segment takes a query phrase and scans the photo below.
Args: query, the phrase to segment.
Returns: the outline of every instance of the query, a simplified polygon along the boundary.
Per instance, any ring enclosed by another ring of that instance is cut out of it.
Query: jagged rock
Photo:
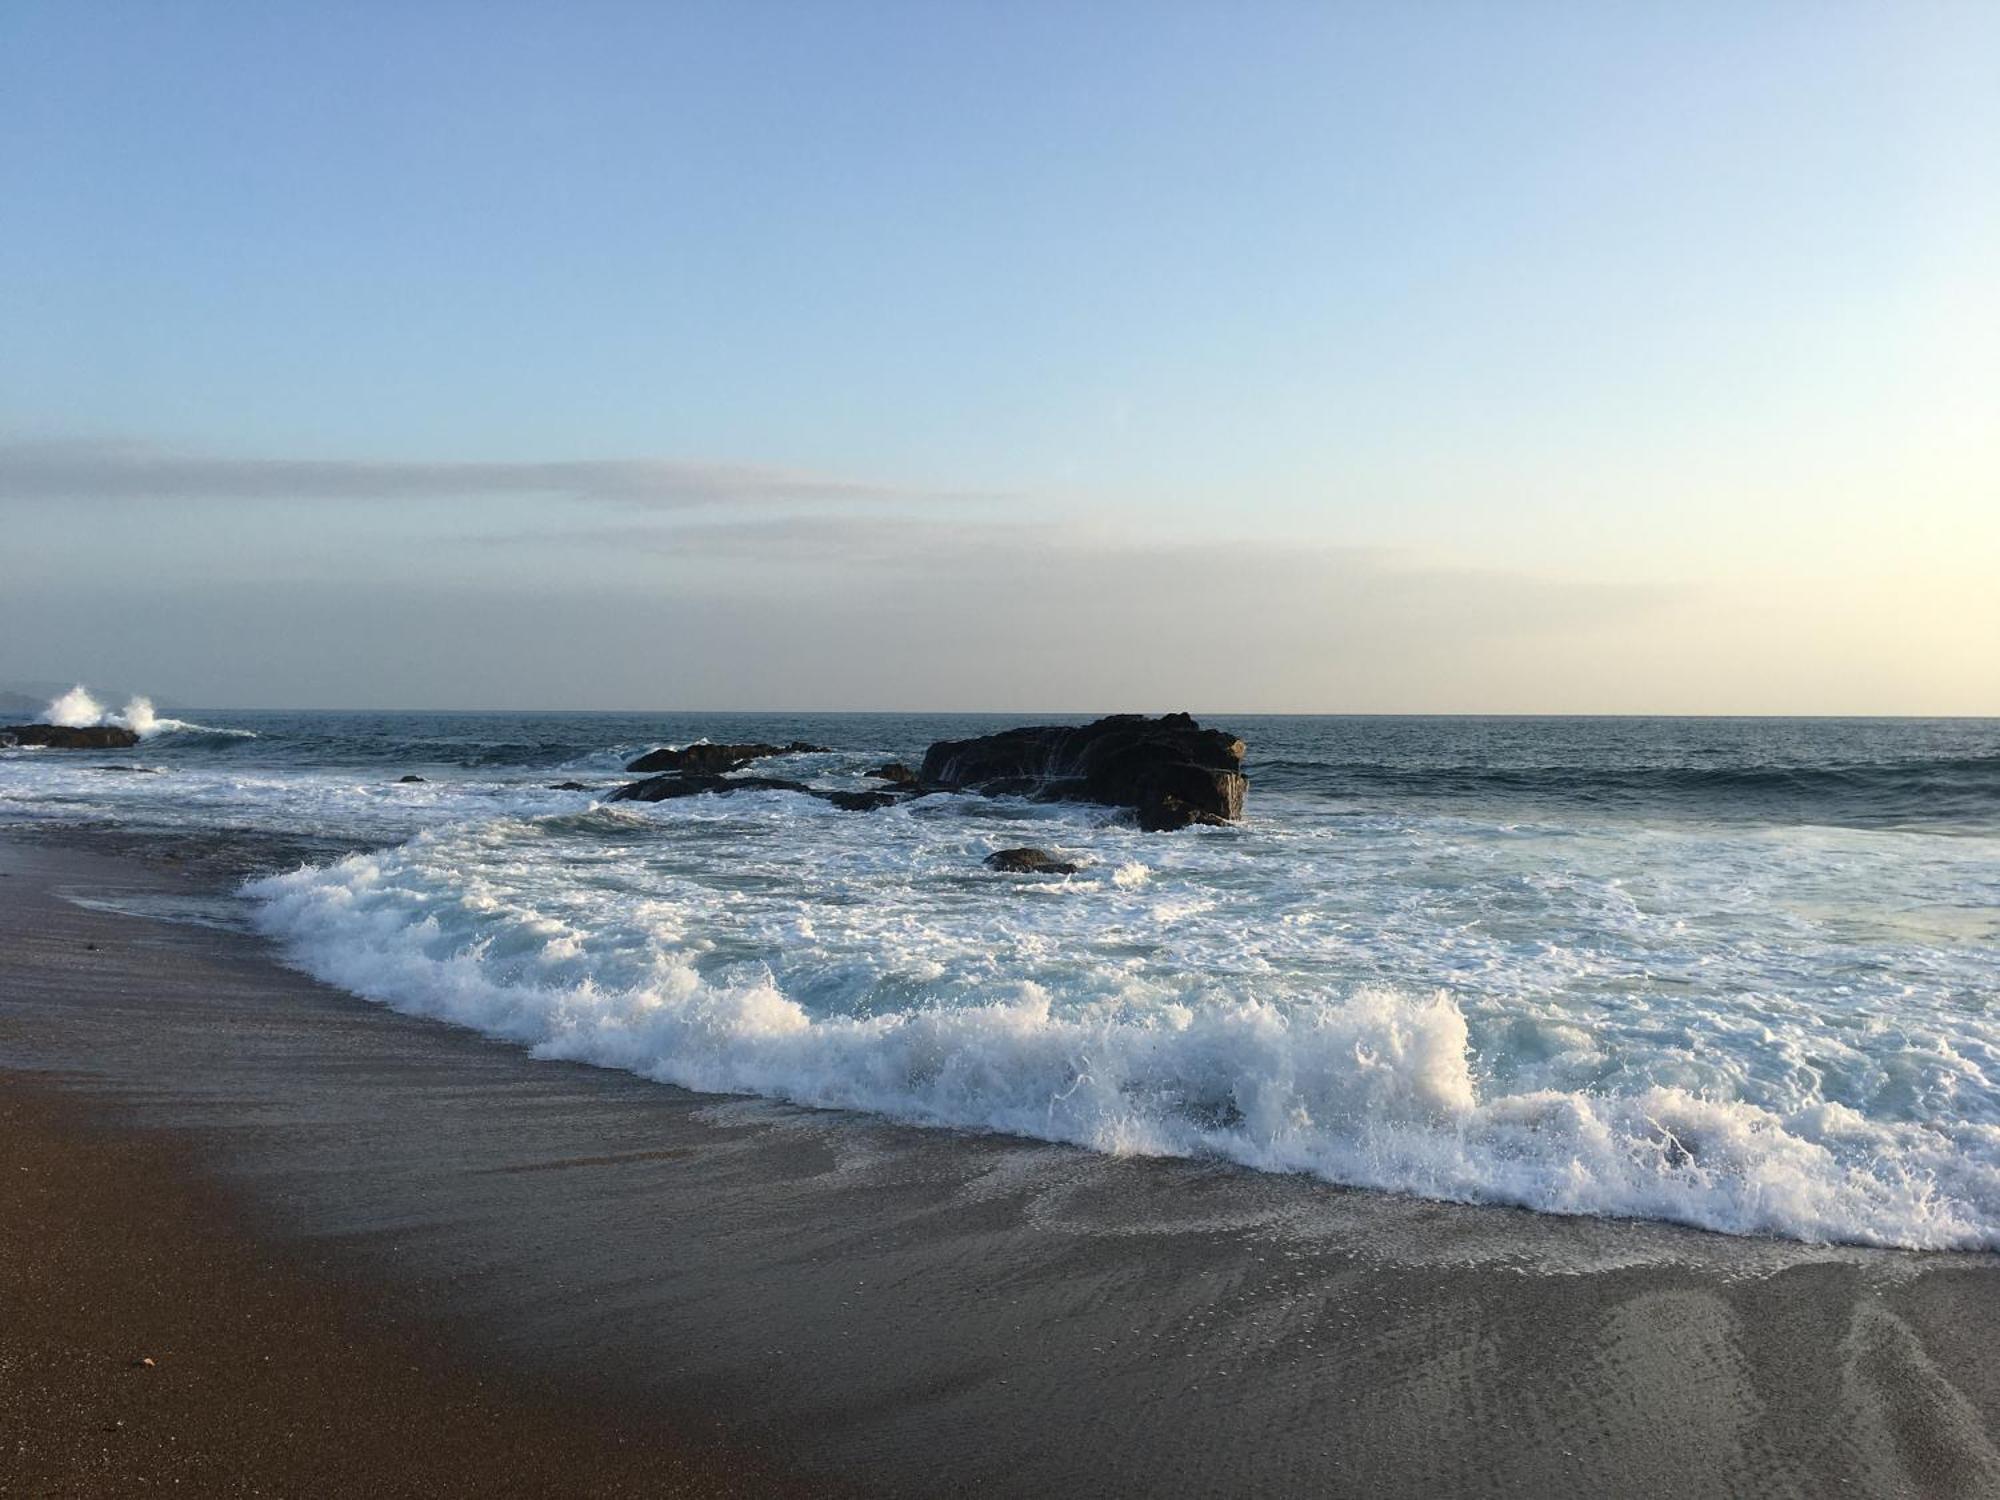
[[[892,762],[877,767],[866,773],[870,777],[896,785],[911,786],[918,784],[918,774],[907,766],[900,763]]]
[[[111,725],[98,725],[82,727],[42,724],[26,724],[0,728],[0,747],[42,747],[62,749],[88,749],[129,748],[140,743],[140,736],[130,729]]]
[[[779,778],[759,777],[729,777],[699,771],[655,776],[623,786],[610,793],[606,800],[632,800],[655,802],[705,794],[727,795],[745,790],[783,790],[815,795],[826,795],[803,783]]]
[[[1222,731],[1202,728],[1191,716],[1181,712],[1152,719],[1139,715],[1115,715],[1084,726],[1032,726],[967,740],[938,742],[929,748],[917,777],[927,787],[1035,797],[1044,800],[1079,800],[1136,808],[1142,828],[1159,832],[1199,823],[1222,823],[1241,818],[1247,781],[1240,768],[1246,748],[1241,740]]]
[[[994,870],[1011,873],[1035,873],[1065,875],[1076,873],[1080,868],[1076,863],[1061,860],[1041,849],[1033,847],[1020,847],[997,851],[986,856],[983,864]]]
[[[695,744],[680,749],[660,748],[639,757],[626,766],[626,770],[637,773],[682,771],[718,774],[737,769],[753,760],[791,754],[824,753],[827,747],[795,741],[783,746],[761,743],[737,744]]]

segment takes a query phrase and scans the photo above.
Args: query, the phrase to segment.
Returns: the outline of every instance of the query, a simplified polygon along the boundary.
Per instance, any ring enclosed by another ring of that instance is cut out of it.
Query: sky
[[[0,680],[79,679],[203,706],[2000,714],[2000,5],[1896,3],[1013,3],[235,4],[0,1]]]

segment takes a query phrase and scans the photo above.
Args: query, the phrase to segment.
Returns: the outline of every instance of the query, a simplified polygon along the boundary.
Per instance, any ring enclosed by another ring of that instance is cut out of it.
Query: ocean
[[[1922,1249],[2000,1249],[2000,721],[1196,716],[1246,739],[1251,792],[1243,825],[1147,835],[1109,808],[946,794],[864,814],[778,790],[648,804],[602,802],[637,753],[698,740],[807,740],[834,748],[754,768],[830,787],[861,787],[882,760],[918,761],[927,743],[1065,715],[187,712],[183,719],[134,714],[140,746],[109,752],[0,751],[0,830],[153,838],[188,854],[223,851],[239,872],[224,895],[154,914],[256,928],[296,967],[365,999],[471,1028],[548,1057],[586,1061],[675,1085],[1076,1144],[1095,1151],[1213,1157],[1347,1186],[1544,1212],[1651,1218],[1735,1234]],[[1070,877],[996,875],[984,854],[1033,843],[1084,866]]]

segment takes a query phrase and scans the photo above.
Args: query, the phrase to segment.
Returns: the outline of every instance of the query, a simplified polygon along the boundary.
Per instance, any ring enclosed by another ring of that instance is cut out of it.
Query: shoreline
[[[2000,1257],[1815,1248],[1633,1223],[1421,1202],[1198,1162],[1135,1160],[684,1091],[576,1064],[537,1062],[506,1045],[358,1001],[278,966],[257,938],[135,915],[201,894],[201,881],[151,862],[0,835],[0,1064],[34,1078],[0,1078],[0,1107],[47,1111],[45,1127],[169,1150],[157,1179],[227,1204],[245,1245],[323,1265],[368,1317],[415,1308],[459,1369],[507,1372],[505,1398],[563,1421],[716,1435],[717,1464],[661,1445],[648,1461],[689,1464],[690,1494],[837,1482],[884,1493],[1029,1493],[1059,1484],[1086,1493],[1712,1492],[1724,1488],[1973,1495],[2000,1485],[2000,1376],[1988,1354],[2000,1332]],[[135,1205],[111,1198],[123,1234],[146,1222]],[[50,1262],[56,1286],[83,1263]]]

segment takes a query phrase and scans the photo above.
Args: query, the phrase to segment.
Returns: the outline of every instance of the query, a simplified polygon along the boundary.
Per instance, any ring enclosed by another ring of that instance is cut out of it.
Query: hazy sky
[[[83,678],[206,705],[2000,713],[2000,4],[1814,3],[984,4],[120,4],[0,2],[0,679]]]

